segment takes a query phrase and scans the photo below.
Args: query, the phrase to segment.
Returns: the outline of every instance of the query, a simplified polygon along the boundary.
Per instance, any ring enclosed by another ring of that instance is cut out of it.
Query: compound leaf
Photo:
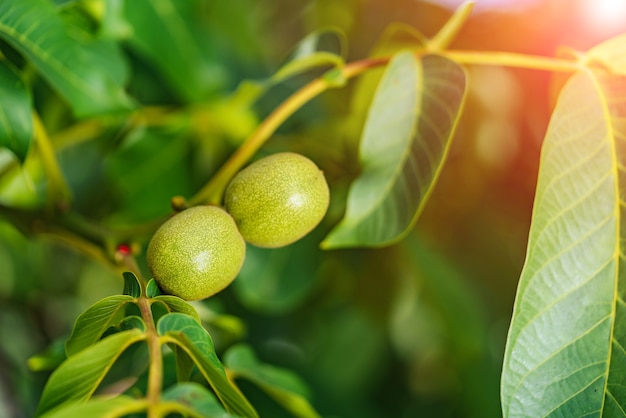
[[[239,344],[230,348],[226,353],[224,357],[225,364],[235,377],[242,377],[249,380],[259,386],[296,417],[305,418],[315,418],[320,417],[307,400],[309,393],[308,389],[299,377],[290,371],[259,362],[251,347],[243,344]]]
[[[68,402],[87,400],[94,392],[117,358],[131,345],[146,338],[145,334],[135,328],[109,336],[90,347],[83,350],[69,358],[52,373],[45,387],[37,411],[37,415]]]
[[[623,197],[626,187],[626,77],[586,72],[575,74],[563,88],[550,122],[543,146],[526,261],[521,276],[506,348],[501,387],[502,408],[505,417],[550,416],[614,417],[626,415],[626,350],[626,253],[624,246],[626,239],[626,205]]]
[[[183,350],[194,362],[213,389],[228,412],[238,415],[249,417],[258,417],[257,412],[234,384],[230,382],[226,375],[222,365],[216,354],[211,337],[203,327],[194,319],[182,313],[171,313],[164,316],[157,322],[158,334],[169,337],[166,341],[175,344]]]
[[[77,319],[70,337],[65,345],[66,353],[68,357],[77,353],[98,341],[107,329],[121,320],[126,304],[133,301],[133,297],[126,295],[116,295],[102,299],[84,311]]]
[[[117,59],[106,60],[104,56],[97,56],[88,43],[71,36],[67,28],[51,2],[46,0],[5,0],[0,3],[0,37],[10,44],[32,63],[37,70],[68,102],[77,116],[82,117],[130,109],[132,104],[116,80],[118,70],[109,68],[105,65],[94,65],[94,63],[117,62]],[[98,53],[103,53],[105,49],[99,48]]]
[[[322,244],[324,248],[363,246],[377,247],[391,244],[402,238],[414,224],[428,197],[444,163],[465,96],[466,80],[464,69],[454,62],[440,56],[432,55],[426,56],[419,61],[411,52],[402,52],[394,56],[379,85],[370,108],[360,145],[361,174],[352,184],[349,191],[346,212],[342,221],[331,231]]]
[[[14,153],[22,163],[25,159],[28,151],[33,140],[34,134],[31,105],[31,98],[30,93],[20,78],[10,66],[5,62],[0,62],[0,96],[2,99],[0,102],[0,146],[6,147]]]

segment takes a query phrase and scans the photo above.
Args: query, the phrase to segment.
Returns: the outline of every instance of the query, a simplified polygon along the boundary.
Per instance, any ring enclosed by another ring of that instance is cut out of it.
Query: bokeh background
[[[499,375],[518,276],[523,264],[542,139],[562,77],[539,71],[486,66],[469,66],[470,94],[448,161],[416,229],[405,241],[385,249],[360,249],[322,252],[317,245],[342,215],[348,183],[359,172],[356,154],[360,124],[355,123],[351,101],[357,82],[321,95],[291,118],[263,148],[261,155],[288,149],[308,155],[326,172],[332,190],[332,206],[323,224],[303,241],[279,251],[250,248],[244,269],[234,285],[211,300],[198,304],[220,351],[237,340],[251,343],[263,361],[297,371],[312,389],[314,407],[325,417],[499,417]],[[62,133],[73,123],[67,107],[42,82],[36,84],[35,104],[57,143],[59,157],[80,214],[108,226],[126,226],[167,215],[172,195],[192,196],[263,117],[313,76],[308,73],[275,86],[251,107],[241,106],[231,96],[242,80],[264,80],[275,72],[298,41],[313,31],[335,26],[347,35],[349,61],[366,58],[389,23],[403,22],[432,37],[460,2],[403,0],[263,0],[193,1],[195,26],[207,75],[207,94],[200,100],[190,100],[179,92],[194,87],[176,85],[167,74],[168,58],[159,60],[121,39],[120,44],[129,69],[128,92],[144,105],[176,108],[184,122],[163,126],[117,126],[65,144]],[[28,359],[51,347],[59,349],[80,312],[103,297],[121,292],[120,272],[45,235],[24,235],[0,214],[0,417],[31,417],[49,372],[28,370]],[[451,48],[467,50],[503,51],[553,56],[581,51],[626,30],[626,1],[577,0],[477,0],[474,12]],[[37,164],[29,161],[20,170],[6,151],[0,154],[0,203],[18,208],[37,206],[39,197]],[[112,28],[96,18],[98,6],[115,2],[55,1],[65,19],[86,19],[95,32]],[[268,417],[289,416],[260,391],[244,384],[243,388]],[[140,251],[147,237],[136,237]]]

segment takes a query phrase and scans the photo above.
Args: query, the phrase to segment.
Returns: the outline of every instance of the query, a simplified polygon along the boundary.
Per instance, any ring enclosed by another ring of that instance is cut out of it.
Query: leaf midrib
[[[373,200],[368,211],[364,212],[357,218],[351,218],[351,222],[345,225],[353,228],[358,226],[365,219],[366,219],[380,207],[390,193],[404,169],[407,160],[411,153],[410,151],[411,147],[405,146],[402,154],[399,159],[399,163],[394,165],[394,169],[390,171],[392,174],[382,190],[383,192],[378,194],[377,199]],[[420,61],[415,60],[417,72],[417,81],[414,87],[417,90],[416,101],[413,114],[413,121],[411,131],[409,138],[414,138],[416,133],[419,120],[419,108],[421,108],[422,96],[418,93],[423,92],[424,78],[423,69]],[[367,169],[367,164],[364,164],[364,168]],[[420,85],[423,88],[420,90]]]
[[[613,116],[610,110],[607,99],[600,84],[593,71],[587,70],[590,79],[598,93],[599,101],[602,107],[602,112],[606,117],[604,118],[607,138],[611,142],[610,151],[612,164],[611,167],[614,177],[614,191],[615,201],[613,210],[613,214],[616,220],[615,233],[615,246],[613,257],[615,261],[613,298],[610,315],[611,316],[610,333],[608,347],[608,354],[603,394],[600,412],[601,418],[604,414],[604,410],[606,403],[606,394],[610,393],[608,387],[609,379],[611,371],[613,344],[616,341],[615,336],[615,323],[617,312],[619,275],[621,258],[621,245],[620,233],[621,229],[620,204],[621,194],[619,188],[619,158],[617,154],[615,141],[617,136],[613,124]]]

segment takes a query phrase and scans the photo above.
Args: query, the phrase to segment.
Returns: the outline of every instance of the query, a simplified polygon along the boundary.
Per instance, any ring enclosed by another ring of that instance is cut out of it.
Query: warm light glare
[[[601,28],[611,30],[621,25],[626,27],[626,0],[584,0],[583,5],[583,14],[588,21],[590,26],[597,28]]]
[[[474,9],[476,11],[504,10],[511,11],[518,11],[534,5],[540,1],[538,0],[475,0]],[[437,3],[450,8],[455,9],[464,3],[466,0],[431,0],[432,2]]]

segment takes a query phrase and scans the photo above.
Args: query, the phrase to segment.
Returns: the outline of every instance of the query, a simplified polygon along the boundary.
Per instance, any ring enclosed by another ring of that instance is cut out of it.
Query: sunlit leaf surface
[[[0,37],[10,44],[30,61],[41,75],[65,98],[77,116],[86,116],[123,110],[131,108],[131,103],[118,82],[120,70],[111,66],[118,61],[110,57],[101,56],[105,49],[100,49],[96,57],[96,49],[91,49],[88,43],[76,39],[71,36],[51,2],[44,0],[3,0],[0,4]],[[100,64],[107,65],[94,65],[94,61]]]
[[[626,75],[626,34],[621,34],[601,43],[590,49],[587,54],[587,58],[592,61],[598,61],[604,66],[610,69],[612,73]]]
[[[585,72],[573,76],[563,89],[550,123],[543,147],[526,263],[520,281],[507,344],[502,380],[502,404],[505,417],[541,417],[545,416],[580,417],[626,417],[626,316],[625,307],[626,278],[624,242],[626,229],[622,222],[625,212],[624,194],[626,177],[626,78]]]
[[[188,303],[182,299],[178,297],[170,295],[159,295],[154,297],[154,301],[160,302],[164,304],[169,312],[178,312],[183,313],[193,318],[200,323],[200,319],[198,313],[193,306]]]
[[[84,403],[71,403],[55,409],[41,416],[41,418],[105,418],[123,416],[134,412],[138,412],[146,409],[147,405],[147,401],[140,400],[125,396],[121,396],[111,399],[107,398],[103,399],[97,399]]]
[[[393,58],[375,94],[361,140],[360,153],[362,172],[350,187],[345,217],[327,237],[323,244],[325,248],[360,246],[381,246],[390,244],[401,238],[411,228],[424,205],[444,162],[465,95],[465,73],[459,65],[445,58],[433,55],[425,57],[418,61],[410,52],[402,52]]]
[[[131,345],[145,338],[144,334],[136,329],[115,334],[105,338],[94,345],[69,358],[51,375],[44,389],[38,408],[38,413],[42,413],[67,402],[86,400],[92,395],[117,358]]]
[[[116,295],[102,299],[84,311],[77,319],[71,335],[65,346],[67,355],[71,356],[75,354],[98,341],[107,329],[118,322],[123,314],[126,304],[133,300],[132,296],[124,295]]]
[[[255,410],[237,388],[227,378],[222,365],[216,354],[211,337],[207,332],[195,319],[180,313],[171,313],[162,317],[157,324],[157,329],[159,334],[167,337],[190,357],[211,386],[228,411],[234,414],[249,417],[258,417]]]

